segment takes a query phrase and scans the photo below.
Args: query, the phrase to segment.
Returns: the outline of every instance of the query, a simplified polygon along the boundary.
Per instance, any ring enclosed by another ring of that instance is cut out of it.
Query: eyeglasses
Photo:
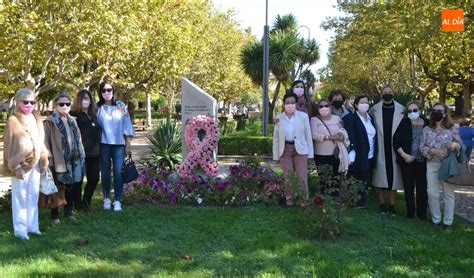
[[[319,105],[319,108],[328,108],[331,106],[328,104],[324,104],[326,105]]]
[[[412,113],[412,112],[416,113],[420,110],[418,109],[415,109],[411,110],[407,110],[407,113]]]
[[[23,100],[23,104],[25,105],[32,104],[30,105],[35,105],[36,103],[36,101],[32,100]]]
[[[104,93],[108,92],[107,93],[113,92],[113,88],[106,88],[108,89],[104,89],[100,92]]]
[[[61,107],[67,106],[65,107],[70,107],[71,105],[71,103],[59,103],[57,104]]]
[[[288,101],[284,103],[286,104],[284,105],[291,104],[296,104],[296,102]]]
[[[436,112],[443,113],[444,115],[444,110],[440,109],[435,109],[434,112]]]

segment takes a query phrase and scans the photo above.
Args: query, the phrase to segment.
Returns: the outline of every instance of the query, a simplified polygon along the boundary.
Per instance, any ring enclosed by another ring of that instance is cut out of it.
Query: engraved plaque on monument
[[[182,145],[182,156],[184,160],[187,156],[188,150],[184,138],[184,133],[186,124],[188,120],[195,116],[200,115],[205,115],[211,117],[213,117],[216,122],[217,120],[217,101],[212,97],[186,78],[182,78],[181,89],[182,94],[181,99],[181,105],[182,133],[183,142]]]

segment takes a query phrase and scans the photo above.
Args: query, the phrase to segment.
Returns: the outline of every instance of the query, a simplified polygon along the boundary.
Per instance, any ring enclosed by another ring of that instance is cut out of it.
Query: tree
[[[286,90],[293,80],[297,78],[301,78],[302,73],[308,70],[309,66],[316,63],[319,58],[319,47],[315,40],[306,40],[301,38],[297,30],[297,23],[296,18],[291,14],[281,16],[277,15],[270,33],[269,50],[269,68],[272,80],[275,84],[275,88],[269,104],[269,117],[268,121],[271,122],[276,102],[282,89]],[[263,82],[263,41],[252,41],[243,48],[241,55],[241,63],[246,73],[256,85],[261,86]]]

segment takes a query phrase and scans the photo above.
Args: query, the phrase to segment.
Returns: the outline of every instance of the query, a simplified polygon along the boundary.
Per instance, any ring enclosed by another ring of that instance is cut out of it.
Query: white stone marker
[[[184,136],[185,127],[188,120],[195,116],[200,115],[205,115],[211,117],[213,117],[217,124],[217,101],[211,96],[205,92],[200,88],[186,78],[182,78],[181,87],[181,117],[183,129],[182,130],[182,156],[183,160],[186,158],[188,151],[185,141]],[[218,157],[215,150],[214,154],[214,158]]]

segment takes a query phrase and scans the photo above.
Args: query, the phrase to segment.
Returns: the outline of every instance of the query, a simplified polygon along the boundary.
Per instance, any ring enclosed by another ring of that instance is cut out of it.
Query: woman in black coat
[[[86,164],[86,169],[87,183],[85,187],[82,202],[86,211],[91,211],[91,204],[93,193],[94,193],[100,177],[99,145],[101,136],[101,129],[96,118],[96,108],[94,100],[91,94],[88,90],[81,90],[77,95],[72,108],[71,115],[76,117],[76,121],[81,132],[82,141],[86,156],[85,160]]]
[[[371,183],[372,175],[372,171],[375,165],[375,161],[377,150],[376,130],[374,121],[367,112],[369,108],[369,101],[368,96],[364,95],[355,98],[354,104],[357,112],[346,115],[343,119],[344,126],[348,133],[350,141],[349,154],[349,159],[350,163],[349,170],[349,175],[363,182],[367,189]],[[365,208],[366,196],[366,189],[361,192],[360,200],[357,204],[359,208]]]
[[[410,101],[406,106],[405,110],[406,116],[401,122],[394,135],[393,140],[393,146],[397,154],[397,162],[401,168],[408,218],[414,218],[415,214],[415,187],[416,189],[416,214],[419,219],[426,220],[427,206],[427,191],[426,168],[426,161],[420,150],[420,144],[423,128],[429,124],[427,120],[421,117],[422,112],[421,103],[417,101]]]

